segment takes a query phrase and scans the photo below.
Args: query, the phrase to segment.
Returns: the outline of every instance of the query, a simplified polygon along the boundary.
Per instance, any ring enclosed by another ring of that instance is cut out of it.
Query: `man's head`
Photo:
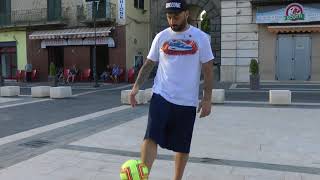
[[[179,32],[184,30],[186,28],[187,24],[187,20],[189,15],[189,11],[187,9],[187,5],[185,1],[186,0],[166,0],[165,9],[166,14],[169,25],[173,31]]]

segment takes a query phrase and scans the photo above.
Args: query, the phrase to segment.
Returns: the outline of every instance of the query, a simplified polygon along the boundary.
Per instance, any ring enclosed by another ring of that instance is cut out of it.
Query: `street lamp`
[[[94,82],[94,87],[99,87],[97,76],[96,63],[96,18],[98,6],[97,3],[101,0],[86,0],[86,2],[93,2],[93,11],[94,27],[94,41],[93,58],[93,76],[94,80],[95,84]]]

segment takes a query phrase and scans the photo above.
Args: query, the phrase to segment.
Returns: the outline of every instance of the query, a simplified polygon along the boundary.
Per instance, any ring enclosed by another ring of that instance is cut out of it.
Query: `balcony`
[[[106,24],[115,22],[116,18],[116,5],[112,3],[107,3],[105,7],[103,6],[102,8],[100,5],[96,15],[96,22],[102,24]],[[88,24],[92,24],[94,19],[93,12],[93,7],[91,3],[88,3],[82,6],[77,6],[77,17],[78,21],[84,23]]]
[[[52,25],[65,25],[67,22],[69,16],[70,18],[70,9],[68,8],[62,8],[58,15],[56,14],[48,16],[48,9],[46,8],[41,8],[41,9],[19,10],[11,11],[11,13],[9,14],[0,14],[0,28],[21,27],[35,26]]]

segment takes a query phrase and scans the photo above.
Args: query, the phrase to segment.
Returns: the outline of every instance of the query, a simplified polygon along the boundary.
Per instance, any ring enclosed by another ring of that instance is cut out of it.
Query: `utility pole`
[[[94,83],[94,87],[99,87],[97,75],[96,58],[96,38],[97,40],[96,35],[96,20],[98,5],[99,0],[86,0],[86,2],[93,2],[93,12],[94,28],[94,40],[93,57],[93,73]]]

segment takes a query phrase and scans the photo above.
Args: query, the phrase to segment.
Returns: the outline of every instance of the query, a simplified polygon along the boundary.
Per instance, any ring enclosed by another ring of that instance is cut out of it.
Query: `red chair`
[[[81,74],[81,79],[80,77],[81,81],[91,81],[91,69],[90,68],[88,69],[84,69],[82,73]]]
[[[35,69],[33,69],[32,72],[31,76],[31,80],[34,81],[38,80],[39,76],[39,74],[37,70]]]
[[[135,79],[135,72],[134,68],[130,68],[128,71],[128,82],[130,83],[134,83]]]
[[[26,74],[24,70],[17,70],[16,73],[16,81],[19,82],[19,81],[24,82],[25,80],[25,78]]]
[[[67,81],[68,75],[69,77],[70,69],[64,69],[63,75],[64,79],[64,81]]]

